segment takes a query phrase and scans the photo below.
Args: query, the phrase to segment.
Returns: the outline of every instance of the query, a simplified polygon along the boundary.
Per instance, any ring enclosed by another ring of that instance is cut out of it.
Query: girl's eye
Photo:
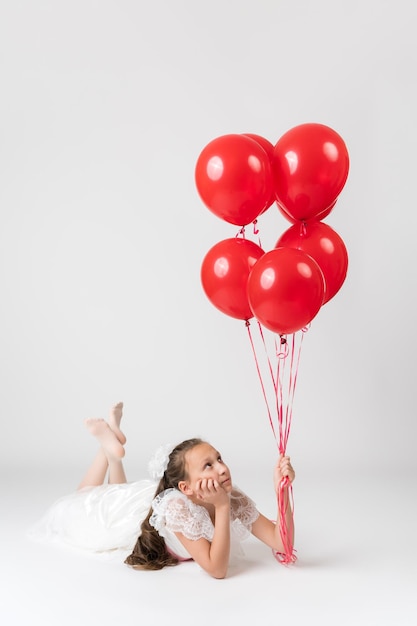
[[[211,463],[207,462],[205,466],[205,468],[210,467],[211,467]]]

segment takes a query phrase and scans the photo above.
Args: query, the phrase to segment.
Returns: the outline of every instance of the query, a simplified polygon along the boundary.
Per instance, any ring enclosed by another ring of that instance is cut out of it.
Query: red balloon
[[[278,202],[276,203],[281,214],[289,221],[294,224],[307,223],[314,221],[321,221],[330,214],[334,207],[337,201],[336,199],[329,207],[323,211],[317,214],[317,216],[308,220],[305,220],[302,222],[291,217],[283,207]]]
[[[247,293],[247,282],[250,271],[257,261],[264,253],[262,248],[250,240],[235,237],[221,241],[212,247],[205,256],[201,269],[201,279],[203,288],[210,302],[222,312],[234,318],[246,320],[252,318],[253,314],[249,305]]]
[[[268,140],[262,136],[256,134],[250,133],[246,133],[243,135],[251,138],[262,146],[270,159],[272,162],[272,160],[274,156],[274,145]]]
[[[340,289],[346,277],[348,264],[348,255],[346,247],[340,236],[328,225],[318,221],[305,224],[296,224],[283,233],[277,242],[275,247],[288,247],[301,250],[312,257],[316,261],[323,273],[325,285],[325,291],[323,304],[329,301]]]
[[[249,276],[248,283],[248,298],[253,313],[260,323],[268,329],[281,335],[294,333],[308,325],[318,312],[323,302],[324,290],[324,282],[323,275],[317,263],[308,255],[300,250],[282,247],[266,252],[255,264]]]
[[[242,134],[229,134],[217,138],[207,144],[198,157],[195,170],[195,181],[198,192],[205,205],[216,215],[227,222],[237,225],[244,226],[254,221],[265,208],[270,200],[273,190],[272,167],[268,156],[260,144],[249,137]]]
[[[349,156],[345,143],[339,134],[329,127],[321,124],[311,123],[297,126],[286,132],[277,142],[274,150],[273,171],[276,199],[292,219],[304,221],[317,217],[329,208],[337,199],[345,184],[349,169]]]
[[[267,154],[272,168],[272,166],[274,155],[274,145],[268,140],[262,136],[255,134],[245,133],[245,136],[249,137],[255,141],[264,149]],[[271,196],[269,201],[267,205],[261,213],[264,213],[276,200],[275,194],[275,190],[276,189],[272,188]]]

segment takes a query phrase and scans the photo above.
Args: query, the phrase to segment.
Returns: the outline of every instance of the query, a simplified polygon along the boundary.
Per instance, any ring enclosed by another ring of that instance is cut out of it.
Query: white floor
[[[210,579],[194,562],[156,572],[140,572],[132,570],[119,561],[86,556],[74,551],[50,545],[45,547],[31,542],[25,536],[26,529],[60,493],[56,485],[65,483],[58,474],[46,483],[36,472],[28,476],[24,471],[12,481],[7,480],[1,499],[1,597],[0,622],[6,626],[40,624],[49,625],[120,624],[124,626],[143,624],[171,625],[246,624],[302,624],[326,626],[413,626],[417,624],[417,494],[415,477],[405,476],[393,481],[385,474],[373,479],[349,475],[328,481],[312,482],[298,477],[294,486],[297,563],[290,567],[279,565],[265,546],[250,538],[245,544],[246,559],[223,580]],[[266,503],[270,497],[269,490],[257,500],[258,505]]]

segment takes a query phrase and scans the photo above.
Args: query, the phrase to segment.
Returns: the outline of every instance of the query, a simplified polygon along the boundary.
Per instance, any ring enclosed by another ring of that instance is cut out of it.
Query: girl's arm
[[[230,551],[230,503],[229,496],[221,485],[216,481],[211,479],[205,479],[199,482],[201,483],[197,492],[197,498],[214,507],[214,534],[212,542],[204,538],[193,540],[187,538],[181,533],[177,532],[176,535],[191,557],[209,574],[215,578],[223,579],[226,575],[229,563]]]
[[[252,525],[252,534],[277,552],[281,552],[285,551],[282,541],[280,531],[279,516],[276,524],[261,514]],[[275,492],[277,493],[281,480],[286,476],[292,484],[295,474],[290,462],[290,458],[285,456],[281,456],[274,471],[274,480]],[[289,497],[289,484],[284,489],[284,498],[286,514],[286,526],[294,543],[294,530],[293,517]],[[278,510],[278,517],[280,513]]]

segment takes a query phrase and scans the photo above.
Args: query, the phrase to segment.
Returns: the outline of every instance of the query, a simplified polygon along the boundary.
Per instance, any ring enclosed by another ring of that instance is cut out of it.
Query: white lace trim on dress
[[[204,538],[211,542],[214,534],[214,527],[206,508],[193,502],[184,494],[177,489],[170,488],[162,492],[155,497],[152,503],[153,512],[149,521],[162,537],[167,537],[167,531],[181,533],[190,540],[196,540]],[[230,496],[231,510],[231,527],[234,538],[240,541],[246,538],[251,532],[252,523],[258,518],[259,514],[253,501],[240,491],[235,488]]]

